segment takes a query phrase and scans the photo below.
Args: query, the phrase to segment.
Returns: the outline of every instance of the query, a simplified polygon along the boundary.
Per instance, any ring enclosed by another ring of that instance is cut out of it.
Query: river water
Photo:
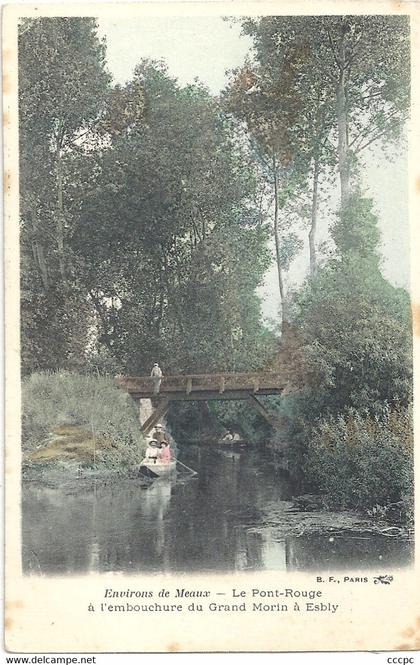
[[[23,487],[22,553],[24,573],[40,575],[106,572],[139,573],[171,571],[194,572],[258,570],[323,570],[384,568],[387,572],[394,568],[411,564],[413,557],[412,544],[403,539],[367,534],[365,530],[354,531],[354,515],[299,513],[290,512],[293,489],[288,479],[275,473],[261,454],[255,451],[231,452],[208,447],[189,446],[182,449],[179,458],[199,472],[194,478],[180,477],[175,481],[161,479],[144,485],[134,478],[92,482],[66,481],[57,487],[27,481]],[[353,531],[338,531],[337,526],[353,526]],[[312,533],[317,524],[323,527]]]

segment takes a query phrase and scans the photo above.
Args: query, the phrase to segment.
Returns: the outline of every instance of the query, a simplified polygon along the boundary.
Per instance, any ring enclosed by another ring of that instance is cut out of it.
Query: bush
[[[360,411],[366,409],[372,414],[381,415],[383,403],[408,405],[412,400],[412,339],[410,302],[408,294],[403,290],[392,287],[381,275],[378,270],[373,270],[367,261],[349,259],[345,262],[333,262],[324,269],[319,271],[315,279],[297,296],[295,305],[299,311],[294,321],[304,341],[302,350],[304,358],[303,372],[306,388],[312,391],[310,399],[313,409],[313,416],[343,412],[352,407]]]
[[[67,425],[81,426],[90,432],[91,436],[113,444],[103,449],[102,458],[104,462],[116,463],[122,461],[133,463],[142,456],[144,449],[144,440],[140,429],[135,407],[131,397],[116,386],[111,378],[98,376],[83,375],[73,372],[64,371],[60,372],[42,372],[33,374],[22,382],[22,445],[24,450],[30,451],[43,442],[51,430]]]
[[[326,495],[329,505],[340,508],[369,508],[376,505],[382,506],[402,500],[413,492],[413,433],[411,409],[401,408],[397,410],[389,411],[382,417],[363,417],[354,409],[347,417],[341,416],[331,417],[322,421],[311,430],[304,459],[304,472],[308,481],[319,491]]]

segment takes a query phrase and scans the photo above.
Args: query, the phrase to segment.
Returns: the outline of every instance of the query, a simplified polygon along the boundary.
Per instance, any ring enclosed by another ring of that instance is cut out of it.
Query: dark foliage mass
[[[413,437],[410,407],[412,400],[412,341],[410,304],[407,291],[393,287],[383,278],[378,267],[377,240],[379,236],[376,221],[368,201],[354,197],[351,212],[347,206],[335,225],[340,255],[326,265],[294,298],[294,324],[302,342],[304,389],[297,397],[290,396],[286,412],[289,416],[290,436],[296,444],[290,451],[290,464],[295,473],[302,473],[309,483],[326,494],[333,505],[366,507],[398,500],[412,491]],[[275,448],[281,448],[282,433],[276,432],[273,442]],[[360,228],[354,233],[357,222]]]
[[[111,365],[132,373],[146,372],[157,358],[168,372],[239,369],[252,358],[256,366],[264,358],[272,340],[260,322],[260,303],[255,293],[271,260],[266,245],[268,231],[258,205],[258,185],[253,165],[215,101],[201,85],[181,88],[162,63],[143,61],[135,70],[133,80],[123,88],[111,88],[104,64],[104,47],[96,36],[94,21],[81,19],[44,19],[30,22],[22,32],[20,52],[20,109],[22,160],[22,337],[24,372],[47,368],[83,366],[90,356],[97,365],[99,356],[111,361]]]

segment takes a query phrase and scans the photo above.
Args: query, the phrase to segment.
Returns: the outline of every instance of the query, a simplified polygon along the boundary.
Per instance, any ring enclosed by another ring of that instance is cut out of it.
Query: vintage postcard
[[[6,324],[6,648],[13,652],[133,652],[413,650],[420,646],[419,574],[415,556],[415,436],[416,364],[419,354],[419,170],[419,5],[414,2],[142,2],[127,4],[9,4],[3,10]]]

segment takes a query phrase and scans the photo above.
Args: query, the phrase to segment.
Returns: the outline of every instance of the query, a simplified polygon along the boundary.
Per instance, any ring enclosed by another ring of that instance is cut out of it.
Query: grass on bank
[[[23,381],[22,392],[23,403],[22,416],[22,444],[24,461],[35,463],[45,463],[70,461],[92,465],[112,467],[130,466],[141,461],[146,446],[140,428],[135,406],[130,396],[115,386],[111,378],[101,376],[83,375],[73,372],[61,371],[35,373]]]

